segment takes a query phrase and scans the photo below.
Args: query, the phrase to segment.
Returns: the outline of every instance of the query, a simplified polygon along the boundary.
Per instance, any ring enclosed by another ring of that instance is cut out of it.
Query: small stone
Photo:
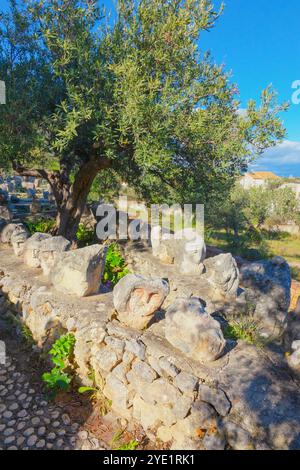
[[[20,394],[22,395],[19,395],[18,399],[21,401],[24,401],[27,397],[28,396],[24,393]]]
[[[171,358],[164,357],[159,359],[159,365],[163,371],[164,371],[170,376],[174,378],[175,377],[179,374],[180,370],[178,369],[174,363],[172,363],[172,358]]]
[[[58,439],[56,443],[56,446],[59,448],[63,446],[64,444],[64,443],[63,439]]]
[[[60,422],[58,421],[54,421],[52,424],[53,427],[56,428],[60,426]]]
[[[3,413],[3,417],[7,419],[11,418],[13,415],[12,411],[6,411]]]
[[[62,418],[63,424],[67,426],[68,425],[70,425],[71,421],[69,415],[65,413],[62,416]]]
[[[107,346],[98,350],[94,356],[93,361],[95,365],[96,363],[97,368],[99,368],[107,372],[110,372],[119,361],[118,357],[115,351],[110,348]]]
[[[9,410],[12,411],[14,411],[18,409],[19,407],[20,406],[16,403],[13,403],[13,404],[9,406]]]
[[[22,411],[21,409],[20,413],[19,411],[17,415],[19,418],[23,418],[27,416],[27,411],[23,409]]]
[[[145,351],[146,349],[144,344],[139,340],[129,340],[131,341],[126,341],[125,345],[125,349],[130,352],[131,352],[142,360],[145,358]]]
[[[54,411],[51,413],[51,417],[54,419],[57,419],[59,417],[60,413],[58,411]]]
[[[8,436],[10,437],[6,437],[4,440],[4,444],[8,445],[9,444],[10,444],[15,441],[15,436]]]
[[[88,432],[84,430],[82,432],[81,430],[78,434],[78,438],[82,440],[86,440],[88,437]]]
[[[17,428],[17,430],[21,430],[24,429],[25,425],[26,427],[26,424],[23,420],[22,422],[18,423]]]
[[[223,390],[219,389],[210,388],[210,387],[204,384],[199,384],[199,399],[212,405],[221,416],[225,416],[230,412],[231,405]]]
[[[47,436],[47,439],[52,440],[54,440],[56,438],[56,434],[54,432],[50,432]]]
[[[113,349],[114,349],[123,353],[125,347],[125,343],[124,341],[111,336],[107,336],[104,340],[107,345]]]
[[[39,417],[36,417],[32,418],[31,422],[33,426],[36,426],[40,424],[40,419]]]
[[[8,428],[6,429],[5,429],[3,433],[5,437],[6,436],[9,436],[14,433],[14,429],[12,428]]]
[[[2,432],[5,428],[6,426],[4,424],[0,424],[0,432]]]
[[[39,440],[36,444],[36,448],[42,448],[44,447],[46,443],[44,439]]]
[[[30,447],[34,446],[36,444],[37,440],[37,436],[33,435],[32,435],[28,438],[27,443],[27,445]]]
[[[38,436],[42,436],[44,435],[46,431],[46,427],[44,426],[42,426],[38,428],[37,432]]]
[[[153,382],[157,376],[156,372],[147,364],[146,363],[141,361],[136,361],[138,362],[133,363],[132,368],[133,372],[143,380],[144,380],[149,383]]]
[[[16,422],[16,420],[14,419],[12,420],[11,420],[7,423],[9,427],[10,426],[14,426]]]
[[[33,434],[34,432],[34,428],[30,427],[31,428],[27,428],[23,433],[23,435],[27,437]]]
[[[180,372],[176,377],[174,381],[175,385],[183,392],[187,392],[187,393],[195,391],[197,388],[198,383],[198,379],[194,376],[190,374],[184,372]]]
[[[24,443],[25,439],[23,436],[20,436],[17,440],[16,444],[18,445],[16,446],[20,446]]]

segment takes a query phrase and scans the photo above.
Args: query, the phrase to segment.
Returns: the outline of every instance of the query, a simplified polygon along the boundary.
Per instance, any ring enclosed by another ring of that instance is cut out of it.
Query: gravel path
[[[98,440],[85,430],[80,430],[80,425],[76,422],[72,422],[69,415],[62,409],[51,402],[47,401],[46,397],[34,389],[23,372],[18,369],[16,362],[13,357],[7,357],[5,366],[0,364],[0,449],[14,450],[39,449],[59,449],[63,450],[76,449],[102,449]]]

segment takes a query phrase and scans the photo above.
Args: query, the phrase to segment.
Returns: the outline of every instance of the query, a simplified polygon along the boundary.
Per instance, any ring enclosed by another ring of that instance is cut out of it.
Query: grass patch
[[[253,319],[253,317],[246,316],[245,318],[244,316],[231,321],[223,329],[223,333],[225,338],[237,341],[240,340],[244,341],[249,344],[255,345],[257,347],[264,347],[266,344],[266,338],[262,337],[260,333],[259,325],[256,320]]]
[[[251,261],[262,259],[270,258],[274,256],[280,256],[286,259],[291,266],[292,278],[296,280],[300,281],[300,235],[293,235],[283,232],[276,232],[270,233],[266,231],[261,232],[261,240],[251,240],[247,239],[245,244],[243,238],[246,234],[241,234],[240,244],[236,245],[232,236],[224,231],[209,230],[207,234],[207,243],[224,251],[233,253],[235,255],[240,256]]]

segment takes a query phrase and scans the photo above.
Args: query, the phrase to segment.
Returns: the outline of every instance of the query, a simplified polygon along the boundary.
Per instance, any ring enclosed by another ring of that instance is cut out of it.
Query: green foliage
[[[3,12],[0,27],[0,75],[7,85],[8,105],[0,107],[0,158],[8,165],[26,165],[41,170],[55,187],[55,195],[58,207],[70,207],[69,216],[75,234],[87,193],[100,170],[100,188],[103,171],[114,172],[117,181],[127,182],[142,198],[154,202],[208,202],[229,189],[237,175],[257,156],[284,137],[285,131],[278,116],[285,106],[277,105],[275,94],[269,87],[262,92],[259,105],[250,100],[244,117],[239,114],[238,90],[223,67],[216,65],[209,55],[201,53],[198,44],[202,32],[212,30],[221,13],[210,0],[118,0],[116,21],[107,21],[108,17],[98,6],[98,2],[87,0],[50,0],[22,2],[22,6],[11,0],[9,12]],[[109,191],[113,186],[110,176]]]
[[[111,286],[116,285],[119,280],[130,272],[126,267],[125,261],[121,254],[120,248],[116,243],[112,243],[108,248],[106,260],[105,268],[103,276],[103,281],[106,285]]]
[[[247,190],[237,183],[228,197],[221,201],[217,199],[214,204],[209,205],[206,212],[206,238],[211,244],[216,244],[216,237],[226,239],[226,249],[234,253],[247,259],[253,260],[270,256],[271,248],[269,241],[274,235],[275,231],[279,225],[291,222],[298,224],[300,223],[300,206],[294,191],[286,187],[255,187]]]
[[[223,329],[224,337],[228,339],[245,341],[247,343],[252,344],[258,347],[263,347],[266,343],[266,339],[260,335],[259,325],[252,315],[243,315],[236,319],[231,321]]]
[[[134,450],[139,446],[139,442],[135,440],[129,440],[131,441],[120,443],[121,439],[125,431],[125,429],[118,429],[114,434],[110,442],[110,444],[113,450],[124,450],[128,451],[130,450]],[[119,444],[119,445],[120,446],[116,447],[115,446]]]
[[[103,416],[107,414],[111,408],[112,404],[112,401],[107,399],[103,394],[104,382],[100,376],[97,380],[101,383],[96,383],[95,373],[94,370],[91,370],[88,376],[94,386],[82,386],[77,389],[80,394],[90,393],[90,399],[95,402],[99,408],[101,416]]]
[[[52,361],[55,366],[50,372],[47,372],[42,375],[42,379],[46,386],[55,393],[59,390],[68,390],[73,377],[68,373],[67,369],[70,365],[72,361],[75,342],[75,338],[73,334],[69,333],[62,336],[56,340],[49,352]]]
[[[81,223],[78,228],[76,236],[76,238],[78,242],[78,246],[79,248],[87,246],[93,244],[95,239],[95,235],[94,230],[87,228],[85,225]]]
[[[34,341],[32,333],[30,329],[27,325],[23,323],[21,326],[21,332],[22,336],[27,344],[29,345],[33,345],[34,343]]]
[[[136,449],[139,445],[139,442],[135,440],[131,440],[128,442],[123,444],[114,450],[123,450],[127,451],[136,450]]]
[[[26,225],[31,235],[37,232],[44,233],[50,233],[54,227],[55,225],[55,220],[53,219],[40,219],[36,220],[28,220],[26,221]]]

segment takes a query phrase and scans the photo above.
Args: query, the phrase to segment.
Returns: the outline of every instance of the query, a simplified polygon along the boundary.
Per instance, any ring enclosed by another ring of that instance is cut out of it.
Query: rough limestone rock
[[[65,293],[74,294],[80,297],[83,297],[99,293],[100,285],[105,263],[107,249],[101,245],[94,245],[68,252],[63,252],[56,264],[53,268],[50,275],[51,281],[55,288],[59,291]]]
[[[5,225],[1,232],[1,242],[7,244],[9,244],[11,241],[12,234],[15,233],[21,232],[25,230],[25,227],[22,225],[24,224],[7,223],[9,224]]]
[[[300,373],[300,340],[297,340],[293,342],[291,346],[292,353],[291,354],[287,356],[287,361],[290,367],[298,374]]]
[[[245,296],[248,302],[253,303],[254,313],[254,317],[259,324],[262,334],[269,337],[276,337],[282,335],[287,325],[287,316],[290,303],[291,275],[288,263],[282,257],[275,257],[270,260],[263,260],[245,265],[241,270],[241,284],[245,290]]]
[[[206,246],[204,240],[195,230],[190,229],[186,229],[175,233],[175,238],[180,237],[182,241],[182,245],[181,249],[175,257],[175,262],[179,267],[180,272],[183,274],[202,274],[204,269],[203,262],[205,258],[206,254]]]
[[[222,355],[226,343],[219,323],[207,314],[199,299],[195,298],[177,298],[174,302],[168,309],[166,313],[166,317],[165,334],[168,341],[175,347],[188,356],[198,361],[205,362],[214,361]]]
[[[193,229],[185,229],[178,231],[172,235],[163,232],[160,226],[156,226],[152,228],[151,235],[152,254],[166,264],[175,264],[179,269],[179,273],[190,275],[200,274],[204,271],[203,263],[206,253],[206,246],[203,238]]]
[[[138,329],[144,329],[147,325],[153,316],[153,315],[161,306],[169,292],[169,287],[166,281],[162,279],[148,279],[138,275],[128,274],[120,280],[113,290],[113,298],[115,309],[117,310],[119,320],[126,325]]]
[[[10,211],[6,205],[0,205],[0,217],[4,219],[8,222],[12,219],[12,215]]]
[[[19,232],[20,231],[13,232],[12,236],[11,237],[11,244],[13,248],[14,252],[16,256],[22,256],[24,252],[25,243],[28,239],[30,236],[27,230],[24,229],[23,231]]]
[[[43,240],[40,247],[39,256],[41,265],[44,275],[49,275],[51,270],[55,264],[58,259],[60,253],[67,251],[70,248],[71,244],[67,239],[62,236],[56,236],[49,239]]]
[[[51,238],[51,235],[37,232],[30,237],[25,243],[23,248],[24,262],[30,267],[34,268],[38,268],[41,266],[40,257],[39,258],[42,242]]]
[[[221,299],[228,297],[235,297],[237,293],[239,285],[239,272],[236,261],[230,253],[225,254],[221,254],[217,256],[205,260],[204,264],[205,268],[205,272],[202,276],[213,286],[215,293],[215,297]]]

